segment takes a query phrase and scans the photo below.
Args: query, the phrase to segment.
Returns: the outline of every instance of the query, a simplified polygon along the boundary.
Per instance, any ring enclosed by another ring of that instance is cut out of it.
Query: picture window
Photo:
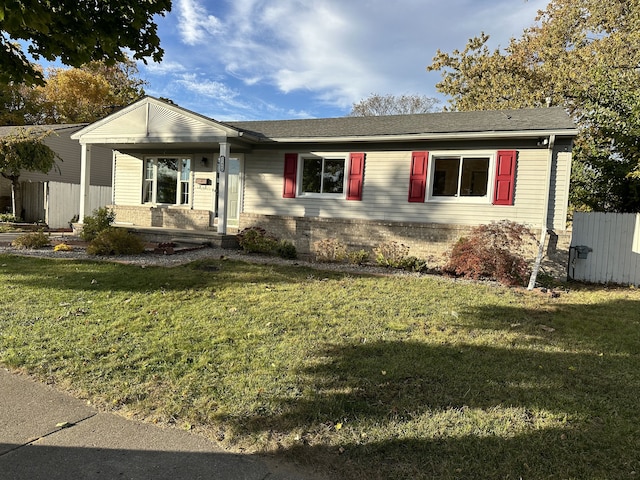
[[[150,203],[176,205],[188,205],[190,197],[190,184],[191,162],[191,158],[169,157],[145,158],[144,178],[143,185],[143,203]]]
[[[340,158],[311,157],[302,159],[302,163],[301,194],[340,195],[344,193],[345,183],[345,158]]]

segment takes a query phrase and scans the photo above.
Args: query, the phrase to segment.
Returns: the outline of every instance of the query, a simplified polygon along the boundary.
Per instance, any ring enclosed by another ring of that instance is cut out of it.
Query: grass
[[[640,471],[640,411],[637,400],[640,383],[640,291],[631,288],[578,288],[555,297],[489,285],[430,278],[348,276],[296,267],[263,266],[225,260],[211,260],[168,269],[113,264],[0,256],[0,363],[54,383],[99,406],[150,421],[198,431],[235,450],[284,456],[342,478],[364,479],[545,478],[582,479],[635,479]]]

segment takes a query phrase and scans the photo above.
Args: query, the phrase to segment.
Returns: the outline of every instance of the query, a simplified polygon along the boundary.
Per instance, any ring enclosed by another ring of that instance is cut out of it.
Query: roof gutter
[[[303,142],[312,143],[358,142],[394,142],[424,140],[480,139],[507,138],[532,138],[556,136],[575,136],[579,133],[577,129],[563,129],[559,130],[517,131],[462,132],[440,133],[427,134],[429,133],[412,134],[390,135],[349,136],[305,137],[275,137],[266,139],[278,143],[299,143]]]

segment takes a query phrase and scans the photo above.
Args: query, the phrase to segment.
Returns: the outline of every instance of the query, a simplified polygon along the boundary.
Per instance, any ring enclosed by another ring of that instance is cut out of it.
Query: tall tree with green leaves
[[[154,16],[163,15],[171,10],[171,0],[148,0],[144,1],[112,0],[58,1],[4,0],[0,5],[0,82],[5,83],[11,82],[32,84],[45,82],[42,73],[29,60],[27,53],[37,61],[42,58],[48,61],[60,60],[63,64],[77,67],[95,60],[104,62],[109,65],[127,60],[127,50],[133,51],[133,59],[160,61],[164,52],[161,47]],[[19,41],[27,42],[26,53]]]
[[[0,175],[12,182],[12,213],[16,218],[22,216],[22,197],[19,179],[22,171],[35,171],[47,173],[56,166],[57,154],[43,142],[52,133],[41,129],[17,127],[12,133],[0,139]]]
[[[525,29],[520,38],[513,38],[504,50],[491,50],[487,45],[490,36],[483,33],[469,40],[464,50],[456,50],[451,53],[438,52],[427,69],[442,72],[443,77],[437,89],[450,97],[450,109],[465,110],[540,107],[549,104],[565,106],[581,128],[575,149],[571,200],[574,208],[626,212],[640,211],[640,157],[638,153],[638,137],[640,122],[638,93],[640,89],[640,0],[552,0],[545,10],[539,12],[534,25]]]

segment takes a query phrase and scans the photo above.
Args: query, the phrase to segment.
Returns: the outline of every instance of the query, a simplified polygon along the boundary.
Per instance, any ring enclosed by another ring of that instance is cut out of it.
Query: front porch
[[[71,137],[81,143],[81,190],[79,222],[90,215],[88,197],[93,144],[112,149],[114,166],[112,208],[116,214],[116,222],[123,226],[208,231],[215,229],[219,234],[236,233],[242,198],[242,172],[243,156],[258,139],[237,129],[153,98],[147,97],[81,130]]]

